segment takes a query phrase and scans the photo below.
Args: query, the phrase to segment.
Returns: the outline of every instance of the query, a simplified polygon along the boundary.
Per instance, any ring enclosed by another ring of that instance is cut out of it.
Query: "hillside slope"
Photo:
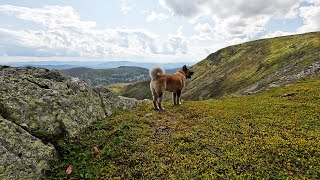
[[[109,89],[109,90],[117,94],[125,97],[134,98],[141,100],[146,99],[151,99],[152,97],[152,95],[150,91],[150,80],[146,80],[148,81],[143,81],[134,83],[122,84],[124,83],[116,84],[112,84],[106,87]]]
[[[128,66],[121,66],[121,67],[109,69],[100,69],[82,68],[84,67],[61,70],[60,71],[61,73],[65,75],[73,77],[77,77],[88,84],[94,86],[103,86],[116,83],[129,83],[141,81],[149,78],[148,69],[138,67]]]
[[[238,45],[227,47],[209,55],[208,57],[196,64],[191,68],[195,73],[193,77],[187,81],[186,86],[182,95],[182,99],[187,100],[196,100],[218,98],[229,95],[240,94],[250,94],[269,87],[274,87],[293,82],[303,77],[317,73],[320,69],[320,32],[310,33],[290,36],[259,40]],[[149,84],[145,82],[141,83],[131,84],[129,89],[125,85],[122,91],[122,95],[128,95],[131,97],[140,98],[142,93],[147,94],[145,97],[150,97],[151,95],[148,88]],[[172,97],[167,92],[166,99]],[[134,91],[134,89],[141,89],[141,91]]]
[[[305,76],[319,71],[320,67],[320,32],[311,33],[268,39],[259,40],[238,45],[227,47],[209,55],[207,58],[193,66],[192,69],[196,72],[192,79],[187,84],[183,97],[186,99],[204,99],[217,98],[234,93],[238,94],[255,92],[270,86],[276,86],[287,82],[291,82]]]
[[[166,112],[153,112],[151,103],[141,104],[135,110],[119,112],[110,119],[96,122],[86,130],[74,138],[60,141],[59,146],[63,151],[63,155],[59,161],[53,162],[53,168],[48,174],[47,179],[62,179],[65,175],[65,170],[71,164],[73,168],[71,178],[80,179],[221,179],[320,179],[320,174],[320,88],[320,77],[303,81],[297,84],[279,88],[275,88],[252,95],[215,100],[203,101],[192,101],[184,102],[180,107],[165,103]]]

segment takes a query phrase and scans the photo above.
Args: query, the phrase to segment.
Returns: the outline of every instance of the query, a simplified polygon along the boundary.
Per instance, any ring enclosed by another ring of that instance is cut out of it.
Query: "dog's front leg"
[[[177,104],[180,105],[181,105],[181,101],[179,100],[181,100],[180,96],[181,98],[181,92],[183,91],[179,90],[177,92]]]
[[[177,93],[173,92],[175,93],[172,93],[172,97],[174,105],[177,105]]]

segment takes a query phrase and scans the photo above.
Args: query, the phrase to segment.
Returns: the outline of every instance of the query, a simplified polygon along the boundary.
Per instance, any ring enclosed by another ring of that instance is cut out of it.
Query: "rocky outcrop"
[[[0,105],[1,125],[3,129],[0,134],[0,162],[5,162],[0,168],[0,175],[15,178],[15,176],[11,176],[12,171],[18,177],[37,177],[46,166],[47,160],[56,153],[53,147],[58,139],[67,136],[73,136],[81,129],[89,125],[94,121],[101,120],[112,114],[115,109],[120,108],[130,109],[136,105],[137,100],[119,97],[104,88],[92,88],[81,82],[78,79],[61,76],[58,71],[50,71],[46,69],[29,67],[23,68],[17,68],[5,66],[0,66]],[[24,158],[28,158],[34,164],[28,164],[29,161],[25,161]],[[38,158],[37,154],[41,154],[41,158]],[[11,133],[2,133],[4,130]],[[15,167],[18,162],[21,166]],[[20,173],[14,172],[20,170]],[[37,148],[33,148],[36,144]],[[28,154],[25,157],[24,153]]]
[[[306,68],[302,70],[294,73],[292,69],[294,69],[298,67],[298,63],[293,63],[289,64],[285,67],[280,69],[276,72],[257,82],[243,89],[242,92],[244,94],[249,94],[261,91],[269,87],[279,87],[279,86],[292,83],[302,78],[314,75],[319,73],[320,71],[320,60],[318,60],[310,65]],[[287,72],[291,72],[292,73],[287,73]]]
[[[311,75],[316,74],[320,72],[320,60],[316,62],[315,62],[310,65],[305,69],[304,69],[296,74],[285,76],[281,77],[278,81],[272,83],[271,86],[275,84],[283,84],[289,82],[295,81],[301,78],[303,78]]]
[[[48,159],[55,157],[56,152],[52,144],[49,143],[45,144],[39,139],[33,136],[23,129],[17,125],[8,120],[4,119],[0,116],[0,179],[38,179],[42,176],[43,169],[49,168]]]

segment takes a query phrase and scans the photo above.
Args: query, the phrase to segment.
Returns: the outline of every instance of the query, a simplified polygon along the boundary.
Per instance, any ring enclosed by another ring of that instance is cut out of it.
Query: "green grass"
[[[122,90],[130,84],[128,83],[114,83],[116,84],[112,84],[105,87],[111,91],[116,94],[121,95],[121,93],[124,91]]]
[[[65,168],[73,164],[73,171],[70,176],[75,179],[198,179],[249,179],[320,179],[320,78],[307,79],[297,84],[280,88],[276,88],[253,95],[237,97],[231,97],[219,100],[197,101],[186,101],[180,106],[174,106],[168,103],[164,104],[166,112],[156,112],[152,110],[151,103],[141,104],[133,110],[121,110],[110,118],[93,124],[74,138],[61,140],[59,144],[62,154],[59,160],[53,163],[53,167],[48,173],[47,179],[65,178]],[[94,155],[94,147],[98,147],[100,151],[98,155]]]
[[[123,96],[131,98],[134,98],[142,100],[145,99],[152,99],[152,95],[150,89],[150,80],[146,80],[148,81],[143,81],[134,83],[120,84],[121,85],[115,84],[114,84],[107,86],[108,89],[117,94]]]

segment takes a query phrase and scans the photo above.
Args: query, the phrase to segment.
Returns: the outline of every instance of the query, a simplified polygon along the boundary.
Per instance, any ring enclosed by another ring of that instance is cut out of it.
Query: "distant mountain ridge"
[[[90,85],[95,86],[103,86],[116,83],[131,83],[141,81],[148,79],[149,79],[149,70],[144,68],[139,67],[127,66],[121,66],[117,68],[105,69],[94,69],[81,67],[77,68],[74,68],[62,70],[59,71],[64,75],[65,75],[78,78]]]
[[[2,63],[3,65],[7,65],[15,67],[25,67],[29,66],[42,68],[53,69],[57,69],[57,70],[73,68],[78,67],[84,67],[88,68],[97,69],[116,68],[122,66],[132,66],[144,68],[148,69],[155,66],[160,66],[166,69],[172,69],[179,68],[184,64],[189,66],[195,64],[193,63],[157,63],[148,62],[144,63],[142,62],[122,61],[30,61],[26,62],[12,62]]]

